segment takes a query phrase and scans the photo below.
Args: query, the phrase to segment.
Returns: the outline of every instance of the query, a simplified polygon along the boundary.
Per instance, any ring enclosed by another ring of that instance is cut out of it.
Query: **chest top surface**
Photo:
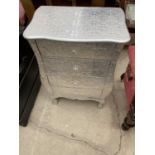
[[[46,6],[40,6],[36,11],[31,22],[24,32],[24,37],[28,39],[46,39],[59,41],[80,42],[108,42],[125,43],[129,41],[130,37],[126,26],[124,12],[119,8],[90,7],[68,7]]]

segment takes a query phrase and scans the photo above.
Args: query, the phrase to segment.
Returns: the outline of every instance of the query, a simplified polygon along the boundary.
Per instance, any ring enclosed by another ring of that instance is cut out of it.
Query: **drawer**
[[[106,86],[104,85],[109,85],[113,83],[113,78],[99,78],[95,77],[75,76],[66,75],[66,76],[61,74],[57,75],[49,74],[48,76],[50,83],[54,86],[59,87],[63,87],[80,88],[89,88],[102,89]]]
[[[79,58],[98,59],[117,59],[117,57],[119,54],[120,48],[118,44],[112,43],[83,43],[65,42],[61,42],[45,40],[37,40],[38,46],[40,50],[42,57],[50,58],[57,57],[75,57]]]
[[[87,43],[83,43],[61,42],[45,40],[37,40],[38,46],[40,50],[42,56],[47,58],[58,57],[73,57],[86,58],[93,59],[94,55],[95,48],[94,44]]]
[[[70,58],[72,59],[66,58],[54,58],[50,59],[44,59],[44,63],[46,68],[47,73],[57,72],[58,73],[66,73],[81,74],[87,72],[85,73],[90,72],[91,72],[93,67],[93,61],[88,59],[76,59]]]
[[[93,89],[85,88],[79,89],[81,88],[74,88],[58,87],[53,87],[54,91],[55,97],[64,97],[72,99],[90,100],[94,98],[95,99],[100,98],[102,94],[102,90],[98,89]]]
[[[44,59],[45,69],[46,67],[46,72],[49,74],[54,72],[55,73],[61,73],[73,75],[90,76],[102,77],[106,77],[113,76],[115,67],[115,63],[109,60],[97,60],[89,59],[67,58],[61,59],[63,58],[54,58],[50,59]]]

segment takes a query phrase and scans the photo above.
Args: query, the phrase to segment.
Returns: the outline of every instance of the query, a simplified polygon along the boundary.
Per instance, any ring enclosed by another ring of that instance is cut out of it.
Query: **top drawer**
[[[75,57],[79,58],[98,59],[116,59],[122,46],[119,45],[121,44],[111,43],[82,43],[66,42],[62,42],[46,40],[38,40],[36,41],[42,57],[50,58],[57,57]]]
[[[115,64],[116,62],[111,61],[104,59],[106,60],[97,60],[89,59],[71,58],[63,58],[65,59],[59,58],[53,58],[49,59],[43,59],[45,68],[47,73],[57,73],[75,75],[91,76],[100,77],[108,77],[113,76],[115,68]]]

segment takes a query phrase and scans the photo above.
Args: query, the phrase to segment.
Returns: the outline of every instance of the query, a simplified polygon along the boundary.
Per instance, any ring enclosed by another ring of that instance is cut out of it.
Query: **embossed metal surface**
[[[41,6],[35,13],[33,19],[28,27],[24,33],[24,37],[26,38],[33,39],[39,38],[55,40],[64,41],[90,42],[120,42],[122,43],[130,41],[130,37],[127,30],[125,22],[125,17],[123,12],[120,8],[86,7],[67,7],[45,6]]]

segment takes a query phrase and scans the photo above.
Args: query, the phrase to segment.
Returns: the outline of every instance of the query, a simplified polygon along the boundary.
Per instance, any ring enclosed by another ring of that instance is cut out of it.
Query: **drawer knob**
[[[74,49],[71,51],[76,55],[77,55],[77,51]]]
[[[73,70],[78,71],[76,70],[80,70],[79,69],[78,65],[74,65],[73,68]]]
[[[73,84],[76,85],[79,83],[77,81],[73,81]]]

